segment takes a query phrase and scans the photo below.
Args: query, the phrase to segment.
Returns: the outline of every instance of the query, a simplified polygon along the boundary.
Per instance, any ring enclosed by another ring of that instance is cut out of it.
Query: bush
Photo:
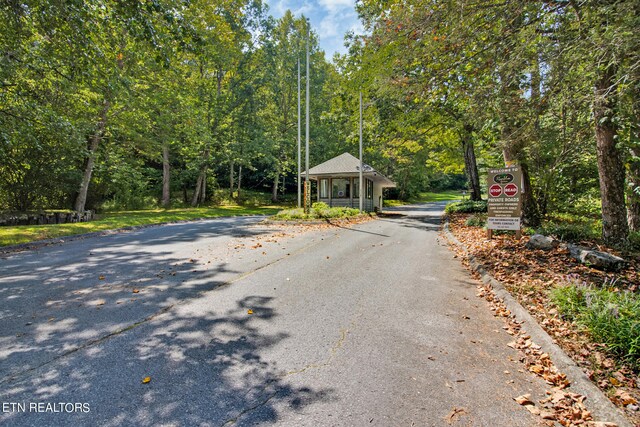
[[[340,207],[336,207],[330,208],[326,203],[320,202],[313,204],[309,214],[305,214],[303,209],[290,209],[281,211],[273,217],[276,219],[285,220],[293,220],[297,219],[302,220],[329,219],[355,217],[360,215],[360,211],[354,208]]]
[[[321,217],[321,213],[331,208],[329,206],[327,203],[323,202],[317,202],[312,204],[312,209],[316,216]]]
[[[465,223],[466,226],[483,227],[486,225],[487,219],[487,215],[485,214],[474,214],[468,218]]]
[[[553,291],[551,295],[552,300],[562,314],[588,330],[596,340],[605,344],[609,351],[632,365],[635,370],[640,370],[640,295],[632,292],[598,288],[584,284],[571,283]]]
[[[445,211],[447,214],[458,213],[483,213],[487,212],[487,201],[484,200],[480,201],[476,201],[467,200],[463,201],[449,204],[446,206]]]
[[[566,241],[595,240],[600,239],[600,230],[589,223],[571,223],[545,222],[537,231],[538,233],[547,236],[553,236],[561,240]]]
[[[632,248],[636,250],[640,250],[640,232],[630,232],[629,237],[629,242]]]

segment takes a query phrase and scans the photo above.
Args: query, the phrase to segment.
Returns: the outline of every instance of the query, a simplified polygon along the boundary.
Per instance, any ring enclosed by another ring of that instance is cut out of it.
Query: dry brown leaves
[[[503,319],[505,323],[503,329],[515,339],[506,345],[520,351],[520,360],[530,372],[545,380],[553,388],[546,393],[550,396],[536,403],[531,399],[531,395],[527,394],[513,398],[516,402],[523,406],[533,414],[552,425],[556,422],[564,426],[573,426],[586,425],[587,421],[592,421],[593,417],[583,404],[585,397],[565,390],[570,384],[565,375],[557,370],[547,353],[543,352],[540,347],[532,341],[530,336],[522,329],[521,324],[507,308],[502,300],[496,297],[490,285],[480,285],[478,289],[478,296],[487,300],[494,315]]]
[[[480,228],[465,226],[466,215],[455,215],[449,219],[451,231],[466,247],[468,251],[491,275],[504,284],[509,291],[537,320],[540,324],[610,398],[618,406],[625,409],[625,413],[634,424],[640,426],[640,411],[628,410],[640,401],[640,379],[628,368],[619,364],[606,354],[604,345],[595,342],[576,325],[563,319],[551,303],[548,296],[550,290],[565,283],[566,275],[577,274],[582,280],[596,284],[610,283],[615,279],[618,287],[636,290],[640,283],[640,261],[631,258],[629,267],[625,272],[614,275],[587,267],[578,263],[570,257],[567,251],[559,248],[551,251],[529,250],[525,248],[527,237],[517,241],[511,236],[499,235],[490,240],[486,240],[486,232]],[[496,300],[491,288],[481,287],[478,295],[488,300],[495,315],[506,319],[505,330],[515,338],[509,345],[523,352],[523,361],[531,372],[541,377],[556,389],[563,390],[568,384],[565,377],[556,371],[548,358],[521,330],[519,325],[505,306]],[[552,399],[544,403],[541,411],[560,411],[556,421],[563,425],[578,425],[586,420],[582,411],[579,418],[572,412],[581,408],[582,403],[573,397],[556,402]],[[454,246],[450,247],[465,266],[469,266],[465,252]],[[562,424],[562,420],[570,420],[570,424]],[[606,248],[598,249],[613,252]],[[553,396],[560,396],[552,391]]]

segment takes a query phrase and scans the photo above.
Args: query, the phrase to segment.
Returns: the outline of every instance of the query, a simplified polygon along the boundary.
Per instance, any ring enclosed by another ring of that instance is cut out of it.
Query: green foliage
[[[325,220],[329,219],[350,218],[357,217],[361,215],[371,215],[369,214],[361,214],[359,210],[354,208],[340,207],[336,207],[330,208],[325,202],[319,202],[313,204],[309,214],[305,214],[302,208],[283,210],[277,213],[274,217],[274,219],[281,220],[317,220],[321,219]]]
[[[576,283],[575,278],[569,278],[567,285],[554,290],[551,295],[552,300],[562,314],[571,320],[586,328],[596,340],[607,345],[608,350],[630,364],[640,370],[640,295],[630,291],[622,291],[610,289],[598,288],[581,283]]]
[[[327,203],[323,202],[316,202],[312,204],[311,208],[315,214],[316,216],[320,217],[323,211],[330,209],[330,207]]]
[[[484,201],[476,201],[467,200],[463,201],[449,204],[446,206],[445,211],[447,214],[458,213],[483,213],[487,212],[487,202],[483,200]]]
[[[619,153],[625,160],[630,189],[637,188],[638,173],[638,64],[640,15],[634,2],[561,2],[553,7],[542,1],[488,2],[489,7],[461,7],[457,2],[358,2],[356,8],[367,30],[363,36],[348,35],[349,53],[327,61],[306,18],[287,11],[279,20],[267,16],[261,3],[248,0],[195,2],[176,0],[145,2],[91,0],[83,8],[72,2],[33,1],[0,3],[0,97],[0,209],[72,208],[82,183],[88,185],[86,207],[114,209],[148,207],[162,203],[203,204],[228,198],[217,192],[236,193],[240,174],[240,203],[257,204],[245,189],[272,190],[272,198],[283,200],[292,192],[297,172],[297,58],[301,59],[304,91],[305,43],[310,30],[311,164],[317,164],[345,151],[358,153],[359,92],[363,90],[363,132],[365,161],[398,184],[384,195],[392,200],[425,202],[424,190],[461,189],[487,170],[502,164],[506,156],[529,167],[534,209],[554,223],[545,225],[550,232],[576,239],[591,235],[572,225],[565,228],[553,215],[563,212],[595,219],[601,215],[597,157],[593,128],[593,86],[604,69],[615,63],[614,84],[609,91]],[[170,171],[169,195],[163,194],[163,166]],[[460,210],[474,212],[478,208],[461,204]],[[86,171],[92,174],[88,182],[82,178]]]
[[[631,232],[629,235],[629,243],[632,249],[636,251],[640,251],[640,231],[636,232]]]
[[[591,220],[581,216],[566,214],[556,214],[550,220],[544,221],[542,225],[537,229],[537,233],[555,237],[561,240],[576,242],[583,240],[599,240],[601,233],[601,224],[599,220]]]
[[[473,214],[465,221],[465,225],[467,226],[482,227],[486,226],[487,220],[487,215],[485,214]]]
[[[457,201],[463,198],[462,191],[452,190],[445,190],[447,191],[433,192],[428,192],[422,191],[418,193],[413,197],[406,201],[394,199],[384,199],[384,206],[401,206],[406,204],[425,203],[441,201]]]

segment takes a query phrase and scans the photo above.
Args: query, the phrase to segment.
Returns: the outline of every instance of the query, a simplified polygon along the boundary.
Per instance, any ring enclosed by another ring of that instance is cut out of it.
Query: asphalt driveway
[[[476,285],[437,237],[443,203],[395,209],[395,214],[350,228],[299,229],[264,226],[258,217],[228,218],[156,227],[77,241],[0,257],[0,398],[4,406],[0,421],[9,425],[112,425],[279,425],[304,426],[487,425],[532,426],[538,421],[512,399],[526,392],[542,399],[546,385],[523,369],[516,351],[505,345],[512,340],[476,293]]]

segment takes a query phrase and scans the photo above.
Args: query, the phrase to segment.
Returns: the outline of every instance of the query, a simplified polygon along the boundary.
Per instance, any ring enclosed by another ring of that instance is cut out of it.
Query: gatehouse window
[[[321,199],[325,199],[329,198],[329,180],[327,179],[321,179],[320,182],[320,197]]]
[[[340,178],[332,180],[332,199],[346,198],[350,198],[350,184],[349,179],[343,179]]]

